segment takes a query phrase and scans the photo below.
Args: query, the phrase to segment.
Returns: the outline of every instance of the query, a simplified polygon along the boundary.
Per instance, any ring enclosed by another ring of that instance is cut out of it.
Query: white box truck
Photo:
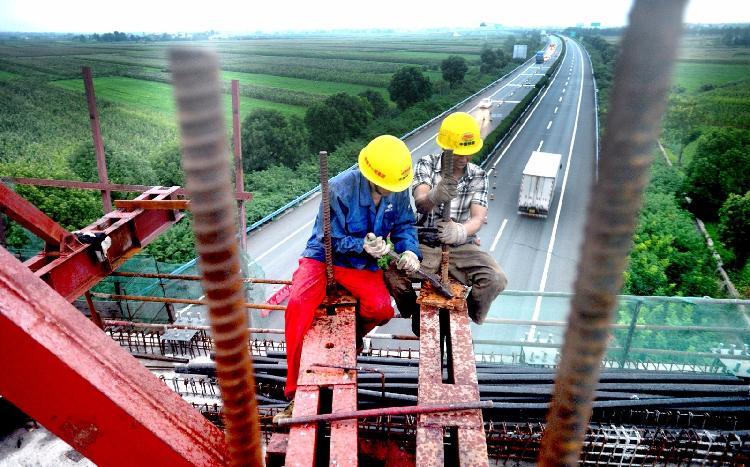
[[[553,200],[557,176],[561,167],[561,154],[533,151],[523,171],[519,196],[518,213],[536,217],[547,217]]]

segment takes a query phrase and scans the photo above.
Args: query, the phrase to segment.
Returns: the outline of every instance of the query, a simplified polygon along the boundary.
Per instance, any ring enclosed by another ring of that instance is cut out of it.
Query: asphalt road
[[[567,39],[567,51],[555,76],[510,142],[487,166],[490,177],[490,189],[494,197],[489,206],[487,223],[480,232],[482,246],[496,258],[508,275],[508,290],[535,291],[572,291],[590,186],[595,175],[595,116],[592,71],[585,51],[574,41]],[[248,239],[248,253],[262,269],[267,278],[290,279],[310,232],[321,199],[317,194],[302,205],[250,235]],[[463,106],[460,110],[469,112],[481,122],[483,135],[488,134],[517,102],[521,100],[548,69],[554,57],[540,66],[528,61],[507,78]],[[562,165],[550,214],[546,219],[525,217],[516,212],[522,170],[533,149],[562,154]],[[493,305],[490,318],[564,320],[568,305],[559,300],[501,296]],[[486,324],[473,330],[476,339],[522,340],[537,337],[536,329],[525,326],[502,326]],[[441,151],[434,141],[440,122],[436,122],[406,140],[415,162],[422,156]],[[283,327],[283,314],[274,312],[266,318],[254,317],[254,326]],[[376,331],[381,333],[410,334],[405,320],[394,320]],[[490,109],[480,109],[477,104],[485,97],[491,97],[494,103]],[[274,293],[270,287],[266,294]]]

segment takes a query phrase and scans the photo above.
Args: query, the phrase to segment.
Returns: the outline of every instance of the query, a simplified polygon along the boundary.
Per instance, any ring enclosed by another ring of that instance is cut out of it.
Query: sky
[[[631,0],[538,0],[530,2],[503,0],[476,0],[465,4],[457,1],[379,0],[372,2],[352,0],[268,0],[239,2],[235,0],[124,0],[0,0],[0,31],[100,33],[115,31],[134,33],[151,32],[194,32],[211,30],[233,32],[388,28],[393,29],[461,28],[475,27],[482,23],[529,27],[560,27],[600,22],[602,27],[626,25]],[[725,23],[750,22],[750,0],[693,0],[688,5],[684,19],[689,23]]]

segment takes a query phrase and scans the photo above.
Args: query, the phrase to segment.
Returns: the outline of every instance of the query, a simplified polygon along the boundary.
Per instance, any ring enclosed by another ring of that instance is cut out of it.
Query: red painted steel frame
[[[106,160],[104,149],[104,145],[101,133],[95,95],[93,80],[90,67],[82,67],[82,73],[89,114],[92,136],[96,157],[99,182],[105,184],[109,182],[108,178]],[[105,189],[101,191],[104,213],[112,212],[111,192]]]
[[[92,323],[7,252],[0,247],[0,375],[0,393],[92,461],[100,465],[207,465],[224,465],[225,446],[223,434]]]
[[[97,221],[81,230],[87,232],[101,232],[110,237],[112,243],[108,250],[106,261],[100,262],[94,253],[95,246],[81,243],[76,240],[67,241],[67,248],[61,249],[55,245],[71,237],[69,233],[28,202],[3,185],[0,185],[0,206],[4,207],[9,216],[31,230],[47,242],[48,247],[36,256],[26,261],[25,265],[67,300],[71,302],[105,277],[183,216],[180,211],[148,210],[138,209],[126,212],[118,210],[108,213]],[[174,199],[177,187],[161,189],[153,188],[137,197],[136,200],[157,200]]]

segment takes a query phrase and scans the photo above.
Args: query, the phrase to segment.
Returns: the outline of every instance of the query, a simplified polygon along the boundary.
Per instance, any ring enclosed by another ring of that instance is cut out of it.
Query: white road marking
[[[558,110],[558,107],[556,106],[553,113],[556,114]]]
[[[508,86],[519,86],[511,84],[519,77],[521,76],[525,76],[527,75],[522,74],[529,70],[533,65],[534,64],[530,64],[527,68],[523,70],[521,74],[518,75],[507,83],[498,89],[493,93],[489,96],[492,98],[493,97],[503,89]]]
[[[541,140],[538,146],[537,151],[540,151],[544,141],[542,140]]]
[[[283,244],[298,234],[303,230],[307,228],[314,223],[315,219],[314,218],[300,227],[283,239],[281,240],[272,247],[258,257],[254,259],[254,262],[258,262],[281,246]]]
[[[506,217],[502,223],[500,228],[496,236],[490,249],[490,253],[494,251],[500,238],[507,223],[508,219]]]
[[[549,130],[552,124],[552,121],[550,120],[546,128],[548,130]]]
[[[549,90],[556,79],[559,72],[560,68],[555,74],[552,80],[547,87],[547,88],[541,96],[534,107],[529,113],[527,117],[516,132],[508,144],[503,150],[496,161],[493,163],[492,168],[495,168],[502,158],[512,145],[515,140],[540,104],[543,100]],[[562,59],[564,60],[564,56]]]
[[[562,95],[559,99],[559,102],[562,102]]]
[[[565,93],[566,92],[566,88],[563,88],[562,93]]]
[[[577,129],[579,118],[583,88],[583,80],[584,68],[582,65],[581,70],[581,77],[577,107],[575,121],[569,149],[561,190],[561,194],[556,213],[550,240],[547,251],[545,263],[539,288],[539,292],[544,292],[545,290],[558,226],[563,204],[564,196],[569,174],[573,150],[577,133]],[[532,316],[531,321],[538,320],[541,310],[542,297],[538,295]],[[533,341],[534,335],[536,331],[536,325],[531,325],[527,337],[527,341]],[[578,52],[581,56],[581,50],[578,46]]]
[[[433,135],[425,141],[412,150],[412,152],[416,151],[420,149],[425,145],[433,140],[438,135],[437,133]]]

